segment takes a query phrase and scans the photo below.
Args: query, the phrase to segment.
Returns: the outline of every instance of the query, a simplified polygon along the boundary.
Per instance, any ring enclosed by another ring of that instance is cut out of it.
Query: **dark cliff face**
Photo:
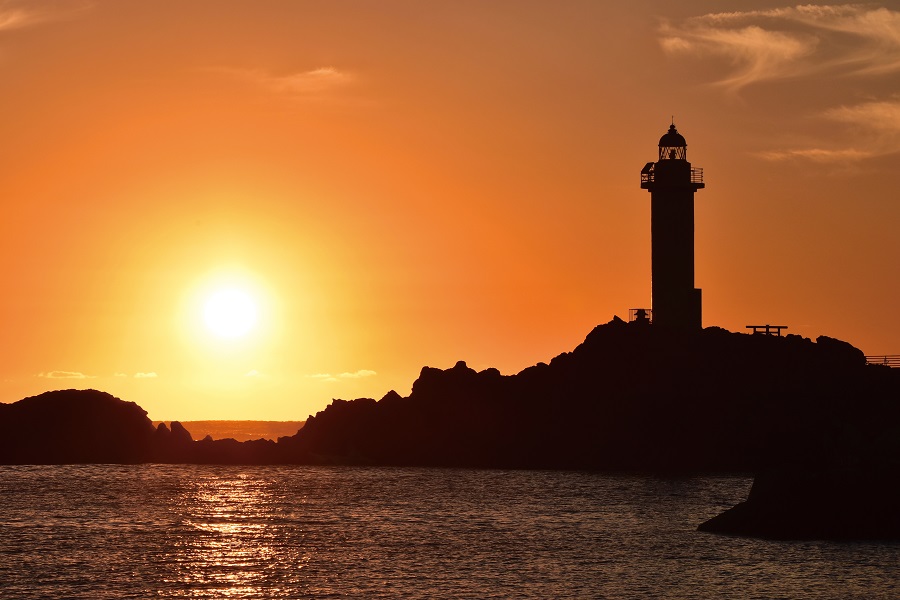
[[[376,403],[372,400],[337,401],[311,419],[295,437],[282,439],[284,449],[297,458],[313,461],[503,467],[619,469],[653,471],[750,471],[791,458],[819,460],[836,452],[835,439],[864,440],[885,427],[883,419],[897,420],[900,373],[866,365],[862,352],[839,340],[737,334],[713,327],[693,334],[616,320],[595,328],[575,350],[511,376],[501,376],[494,368],[478,373],[461,362],[447,371],[425,367],[407,399],[392,392]]]
[[[617,319],[594,329],[576,349],[507,377],[492,368],[478,373],[462,362],[447,370],[424,367],[408,398],[391,391],[381,399],[337,400],[309,420],[296,435],[274,441],[194,440],[180,424],[154,429],[141,407],[94,390],[50,392],[9,405],[0,404],[0,462],[62,463],[69,462],[319,463],[629,470],[655,472],[753,471],[790,460],[823,463],[849,455],[875,454],[875,440],[897,440],[900,420],[900,370],[866,365],[862,352],[843,342],[822,336],[816,342],[797,336],[776,337],[732,333],[715,327],[690,334]]]

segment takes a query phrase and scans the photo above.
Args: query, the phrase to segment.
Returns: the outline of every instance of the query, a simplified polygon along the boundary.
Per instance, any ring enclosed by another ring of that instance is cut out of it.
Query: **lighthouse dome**
[[[677,130],[673,122],[666,133],[661,137],[659,143],[659,160],[686,160],[686,140]]]
[[[686,140],[677,130],[673,122],[670,126],[668,132],[661,137],[659,143],[659,147],[686,147]]]

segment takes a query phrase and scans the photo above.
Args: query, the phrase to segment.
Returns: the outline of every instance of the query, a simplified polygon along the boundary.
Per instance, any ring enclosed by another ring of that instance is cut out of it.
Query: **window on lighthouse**
[[[686,157],[686,146],[675,146],[673,147],[660,147],[660,160],[684,160]]]

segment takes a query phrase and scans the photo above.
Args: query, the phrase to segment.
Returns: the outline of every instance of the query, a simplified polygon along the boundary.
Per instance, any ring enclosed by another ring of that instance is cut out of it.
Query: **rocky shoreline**
[[[896,504],[900,441],[900,370],[867,364],[862,352],[847,343],[823,336],[814,341],[793,335],[783,337],[735,333],[712,327],[696,332],[672,331],[639,322],[626,323],[617,318],[594,329],[576,349],[507,377],[492,368],[477,372],[461,361],[448,370],[425,367],[406,398],[392,390],[380,399],[336,400],[308,420],[301,431],[274,441],[195,440],[179,422],[155,427],[140,406],[95,390],[59,390],[0,406],[0,464],[124,463],[333,464],[628,471],[652,474],[759,473],[749,500],[700,527],[704,531],[773,537],[897,537],[897,524],[852,527],[828,516],[833,512],[888,515],[878,507]]]

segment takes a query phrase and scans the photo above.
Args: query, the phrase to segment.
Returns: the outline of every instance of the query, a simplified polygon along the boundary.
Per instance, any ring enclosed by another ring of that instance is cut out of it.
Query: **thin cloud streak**
[[[250,83],[273,93],[297,97],[315,97],[323,95],[344,87],[353,82],[356,78],[351,74],[329,66],[306,71],[282,75],[274,75],[261,69],[220,68],[213,70]]]
[[[359,370],[351,373],[349,372],[342,373],[338,376],[341,378],[348,379],[355,379],[374,376],[378,374],[374,371],[370,370]]]
[[[689,53],[701,56],[723,56],[732,64],[732,72],[715,83],[734,93],[749,85],[776,79],[807,76],[824,72],[852,75],[877,75],[900,71],[900,12],[863,5],[850,4],[826,6],[800,6],[761,11],[714,13],[686,19],[678,23],[664,23],[660,29],[660,44],[665,52],[672,55]]]
[[[0,7],[0,31],[10,30],[20,28],[40,21],[40,11],[31,11],[20,8],[14,8]]]
[[[811,148],[807,149],[781,150],[762,152],[757,155],[763,159],[775,162],[789,160],[805,160],[818,163],[835,163],[851,161],[857,161],[874,156],[873,153],[855,149],[842,149],[834,150],[818,148]]]
[[[814,148],[778,150],[759,153],[758,156],[766,160],[776,161],[800,159],[820,163],[860,161],[869,158],[900,152],[900,100],[866,102],[855,105],[832,108],[821,114],[820,118],[845,125],[851,132],[864,133],[856,147],[837,149]]]
[[[900,12],[894,11],[884,8],[873,8],[862,5],[845,5],[841,6],[798,6],[791,16],[796,22],[841,34],[855,36],[860,43],[851,51],[835,60],[835,65],[857,65],[854,71],[858,74],[884,74],[900,70]]]
[[[337,382],[341,380],[357,379],[376,376],[377,372],[372,370],[363,369],[353,372],[344,372],[337,375],[333,375],[328,373],[323,373],[306,375],[307,378],[317,379],[328,382]]]
[[[867,128],[876,132],[882,132],[895,135],[900,135],[900,100],[880,101],[863,103],[853,106],[844,106],[828,110],[824,116],[832,120],[854,126]]]
[[[92,379],[97,377],[95,376],[87,375],[83,373],[79,372],[63,371],[55,370],[53,371],[40,373],[37,377],[52,379]]]
[[[331,374],[323,373],[314,374],[306,375],[306,377],[312,379],[316,379],[327,382],[336,382],[339,380]]]
[[[661,25],[659,42],[664,52],[672,56],[695,56],[701,58],[724,58],[730,66],[726,74],[712,83],[734,95],[749,86],[780,79],[812,80],[823,77],[830,81],[837,77],[869,78],[874,84],[878,78],[900,71],[900,11],[872,5],[844,4],[823,6],[805,5],[772,9],[707,14]],[[877,100],[819,111],[816,118],[833,124],[819,135],[829,138],[805,148],[780,148],[754,154],[761,159],[772,161],[799,160],[816,163],[858,162],[873,157],[900,152],[900,102],[896,98],[889,100]]]
[[[0,32],[22,28],[45,22],[67,17],[75,13],[90,9],[95,5],[91,2],[75,1],[61,1],[54,2],[46,1],[39,4],[35,2],[16,2],[6,1],[0,3]]]

